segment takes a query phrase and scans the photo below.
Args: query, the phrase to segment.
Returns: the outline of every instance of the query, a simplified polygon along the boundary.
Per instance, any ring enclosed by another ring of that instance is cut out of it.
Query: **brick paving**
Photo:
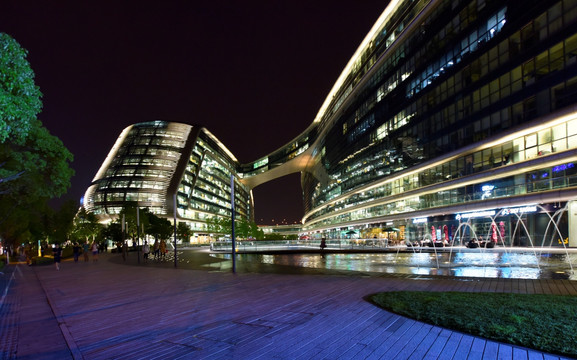
[[[363,299],[369,294],[391,290],[456,291],[501,291],[527,293],[552,293],[577,295],[577,282],[566,280],[472,279],[439,278],[416,276],[372,276],[356,273],[295,269],[273,265],[256,269],[250,264],[238,263],[237,274],[231,272],[230,261],[219,261],[199,251],[176,268],[170,260],[163,263],[137,261],[136,255],[131,253],[126,263],[117,254],[101,254],[98,262],[63,262],[59,272],[52,266],[10,265],[0,276],[1,293],[0,314],[0,355],[2,359],[528,359],[563,359],[557,356],[472,336],[408,319],[380,309]]]

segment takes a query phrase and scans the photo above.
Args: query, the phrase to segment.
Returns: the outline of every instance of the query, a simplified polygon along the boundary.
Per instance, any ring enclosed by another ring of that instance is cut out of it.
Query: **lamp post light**
[[[236,274],[236,255],[235,232],[235,217],[234,194],[234,176],[235,175],[231,174],[231,222],[232,222],[231,226],[232,232],[231,230],[232,246],[232,272]]]
[[[175,192],[174,197],[174,266],[176,269],[177,265],[177,196]]]
[[[139,218],[139,208],[137,204],[136,208],[137,222],[136,230],[137,238],[137,256],[138,264],[140,264],[140,257],[139,240],[139,235],[140,237],[139,230],[140,225]]]

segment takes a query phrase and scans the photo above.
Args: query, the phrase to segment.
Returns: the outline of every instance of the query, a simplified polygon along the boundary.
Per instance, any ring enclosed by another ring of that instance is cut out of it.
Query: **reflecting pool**
[[[530,251],[487,251],[474,252],[448,251],[438,252],[397,252],[375,253],[309,253],[275,254],[253,253],[237,254],[237,260],[242,262],[279,265],[297,267],[373,273],[450,276],[464,277],[505,278],[534,279],[545,278],[557,278],[577,280],[572,264],[577,263],[577,253],[546,253]],[[224,258],[230,258],[230,254],[217,254],[213,256]]]

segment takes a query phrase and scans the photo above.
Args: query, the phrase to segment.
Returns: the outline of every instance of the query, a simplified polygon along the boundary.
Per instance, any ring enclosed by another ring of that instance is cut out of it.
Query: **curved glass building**
[[[136,124],[124,129],[87,191],[83,201],[86,210],[94,213],[102,222],[116,217],[126,203],[130,203],[149,208],[152,213],[170,218],[176,213],[177,219],[186,220],[196,232],[206,231],[206,219],[214,217],[231,218],[231,185],[234,180],[235,214],[238,218],[249,219],[253,215],[251,191],[239,181],[238,160],[210,132],[201,127],[165,121],[154,121]]]
[[[553,245],[577,245],[577,238],[571,240],[569,234],[577,231],[577,217],[573,202],[577,192],[577,1],[502,0],[392,0],[340,75],[313,122],[301,135],[272,153],[249,164],[237,164],[233,157],[222,151],[230,169],[236,169],[240,197],[247,216],[251,213],[250,190],[258,185],[289,173],[300,172],[304,203],[302,232],[313,237],[342,238],[354,233],[359,237],[384,238],[398,242],[419,240],[427,236],[453,241],[465,222],[468,231],[459,234],[498,234],[506,243],[521,245],[550,233]],[[86,196],[96,204],[110,194],[119,193],[103,187],[110,175],[103,169]],[[183,184],[182,200],[196,191],[194,182],[183,181],[186,171],[175,171],[172,186],[154,193],[160,198]],[[181,215],[195,217],[194,212],[187,213],[183,202]],[[160,202],[157,208],[169,210],[170,205]]]
[[[522,244],[529,240],[517,229],[524,228],[529,234],[541,235],[555,227],[559,229],[553,244],[567,243],[570,226],[577,222],[568,211],[551,222],[557,210],[571,204],[576,195],[577,116],[575,104],[577,85],[577,1],[416,0],[391,2],[358,49],[337,81],[311,126],[290,144],[243,169],[254,176],[253,184],[266,179],[269,172],[282,173],[281,168],[291,163],[301,167],[305,211],[302,230],[312,235],[339,238],[352,231],[362,237],[386,237],[397,241],[418,240],[427,235],[451,238],[466,218],[477,234],[489,234],[497,222],[502,237],[509,243]]]

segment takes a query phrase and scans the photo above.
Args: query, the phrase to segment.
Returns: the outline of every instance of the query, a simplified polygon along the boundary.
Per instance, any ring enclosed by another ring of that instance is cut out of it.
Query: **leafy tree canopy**
[[[149,227],[149,216],[150,210],[147,208],[141,208],[137,206],[136,202],[131,203],[127,202],[119,214],[119,219],[124,219],[124,230],[129,238],[136,239],[138,234],[140,236],[144,235],[144,230]]]
[[[148,234],[152,235],[155,239],[160,240],[168,240],[173,234],[173,226],[168,219],[160,217],[154,214],[149,212],[147,215],[149,224],[145,231]]]
[[[37,232],[47,230],[40,226],[28,227],[29,223],[39,223],[42,216],[38,209],[45,209],[47,200],[63,195],[70,186],[70,179],[75,172],[69,166],[74,157],[58,138],[50,134],[37,117],[42,107],[40,90],[34,83],[34,74],[26,59],[27,52],[15,40],[5,33],[0,33],[0,215],[0,236],[6,244],[10,246],[18,241],[39,236]],[[62,228],[63,233],[58,236],[63,238],[68,229]],[[53,231],[44,234],[49,237],[55,235]]]
[[[37,117],[42,107],[41,92],[34,82],[34,74],[26,58],[27,52],[11,36],[0,32],[0,190],[1,200],[11,203],[28,204],[41,199],[49,199],[63,195],[70,186],[70,178],[75,174],[69,166],[73,159],[72,155],[58,138],[50,134]]]
[[[236,219],[235,222],[235,235],[239,238],[245,238],[263,239],[264,234],[254,222],[249,222],[243,219]],[[214,234],[223,235],[230,235],[232,231],[232,224],[230,219],[213,216],[215,217],[208,218],[206,222],[207,224],[207,231]]]
[[[84,239],[86,241],[95,241],[97,237],[102,233],[103,227],[99,222],[95,214],[91,212],[87,212],[84,208],[81,208],[76,217],[74,221],[74,229],[73,234],[78,238]]]
[[[178,222],[176,231],[177,233],[178,238],[179,238],[184,242],[189,242],[192,232],[190,226],[184,222]]]
[[[117,219],[111,222],[103,229],[102,234],[105,239],[113,241],[115,243],[121,243],[123,239],[121,219]]]
[[[34,120],[28,137],[23,144],[17,144],[9,141],[0,145],[0,161],[3,165],[0,169],[0,179],[6,179],[18,174],[16,178],[6,182],[0,182],[0,194],[7,195],[12,201],[16,201],[22,204],[34,201],[39,198],[51,199],[65,194],[70,186],[70,179],[75,172],[68,166],[73,159],[72,155],[58,138],[50,134],[38,120]]]
[[[20,46],[12,37],[4,33],[0,33],[0,143],[4,143],[9,138],[16,143],[20,143],[24,141],[33,125],[33,122],[42,108],[42,103],[40,99],[42,95],[38,87],[34,82],[34,73],[30,67],[26,59],[27,51]]]

